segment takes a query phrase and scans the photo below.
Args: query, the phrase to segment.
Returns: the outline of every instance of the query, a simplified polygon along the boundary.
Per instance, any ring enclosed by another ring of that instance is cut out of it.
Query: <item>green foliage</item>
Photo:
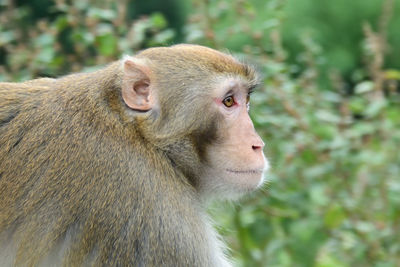
[[[124,53],[128,54],[145,47],[169,44],[173,39],[176,33],[168,28],[168,24],[164,17],[161,13],[155,13],[126,24],[126,6],[123,1],[116,4],[110,2],[106,5],[96,6],[96,1],[82,0],[75,5],[70,5],[63,1],[55,1],[55,4],[47,7],[48,17],[42,18],[33,17],[36,9],[28,4],[0,13],[0,21],[5,22],[0,25],[0,61],[2,65],[0,69],[0,80],[24,80],[40,76],[55,76],[75,71],[80,71],[84,66],[103,65],[119,57]],[[31,26],[30,21],[35,21]]]
[[[232,249],[231,253],[239,266],[294,267],[298,266],[333,267],[392,267],[400,266],[400,100],[399,90],[400,71],[395,51],[384,47],[394,47],[400,43],[399,34],[392,34],[400,25],[397,16],[385,24],[382,19],[389,18],[381,7],[384,2],[390,8],[390,0],[339,1],[223,0],[213,1],[193,0],[193,8],[183,36],[187,42],[204,44],[223,50],[227,47],[234,53],[257,65],[264,76],[264,84],[252,97],[251,115],[258,131],[266,142],[266,152],[272,167],[267,177],[269,181],[260,191],[243,199],[240,204],[215,205],[209,210],[221,227],[220,231]],[[0,80],[22,80],[45,75],[60,75],[87,67],[105,64],[125,54],[133,53],[144,47],[171,43],[175,35],[163,13],[155,12],[126,24],[123,2],[81,0],[74,6],[60,0],[52,7],[51,16],[33,20],[35,16],[25,4],[11,10],[0,0],[0,47]]]
[[[398,266],[400,262],[400,248],[398,190],[400,182],[400,155],[397,151],[400,146],[400,104],[398,70],[390,62],[378,64],[378,58],[385,54],[376,43],[385,41],[381,33],[367,30],[363,33],[362,23],[353,23],[347,26],[349,30],[329,18],[325,21],[323,15],[314,16],[312,12],[305,15],[289,33],[281,30],[287,27],[287,17],[303,9],[315,8],[325,3],[324,13],[338,13],[340,2],[290,1],[283,5],[281,1],[254,1],[246,2],[246,8],[237,9],[244,1],[217,1],[205,6],[204,1],[196,1],[198,9],[203,10],[203,16],[189,26],[194,41],[222,48],[226,45],[256,62],[265,76],[264,85],[252,98],[251,114],[255,124],[267,144],[267,155],[271,162],[272,170],[268,176],[269,182],[258,194],[244,199],[240,206],[233,207],[231,215],[219,216],[231,206],[212,207],[212,212],[225,227],[221,232],[228,240],[239,266],[340,266]],[[343,80],[341,73],[332,71],[326,76],[327,63],[332,58],[352,62],[361,57],[369,58],[368,64],[356,66],[353,62],[349,67],[334,62],[330,65],[344,72],[363,73],[356,80]],[[375,20],[371,24],[376,24],[381,12],[375,1],[356,2],[348,5],[359,5],[363,8],[375,10]],[[330,31],[328,36],[301,35],[309,29],[324,34],[318,27],[343,27],[340,31]],[[332,55],[325,43],[331,43],[343,52],[343,56]],[[284,38],[291,35],[299,44],[299,48],[285,45]],[[351,50],[344,44],[334,39],[353,39]],[[294,64],[288,57],[292,53],[298,54],[300,65]],[[358,20],[368,22],[370,17],[358,14]],[[343,14],[345,20],[355,20],[354,16]],[[306,20],[314,20],[315,27],[305,24]]]
[[[393,48],[400,45],[397,28],[400,22],[399,16],[391,16],[400,12],[400,1],[394,0],[394,5],[388,11],[384,11],[382,4],[386,1],[372,1],[356,0],[352,1],[342,0],[331,1],[327,0],[320,1],[306,0],[299,1],[295,0],[288,0],[285,10],[285,20],[283,24],[282,32],[285,45],[292,51],[291,56],[294,60],[303,49],[298,37],[305,34],[310,36],[320,44],[324,51],[324,56],[326,60],[323,64],[327,68],[336,68],[342,70],[349,78],[356,69],[360,68],[363,61],[361,47],[361,43],[363,36],[363,24],[367,22],[372,24],[376,28],[380,27],[382,22],[381,17],[392,19],[386,29],[389,35],[390,43]],[[390,54],[387,58],[387,63],[393,66],[400,67],[400,53],[395,49],[391,49]]]

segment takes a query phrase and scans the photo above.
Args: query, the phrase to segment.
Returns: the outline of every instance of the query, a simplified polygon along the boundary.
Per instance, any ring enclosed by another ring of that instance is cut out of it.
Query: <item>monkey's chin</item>
[[[264,170],[257,169],[253,170],[244,170],[227,169],[223,170],[219,170],[218,174],[212,172],[207,175],[203,177],[203,181],[199,188],[199,192],[202,198],[207,202],[211,200],[222,199],[234,200],[239,198],[255,190],[263,184],[264,180]]]
[[[226,169],[227,178],[232,184],[232,186],[236,187],[238,191],[242,191],[247,192],[257,189],[264,181],[264,169],[262,168],[257,168],[255,169]]]
[[[248,167],[250,164],[243,166],[237,166],[240,164],[226,164],[219,162],[219,164],[205,166],[202,169],[197,189],[201,198],[208,202],[209,200],[220,199],[236,199],[259,188],[264,182],[264,176],[269,168],[269,163],[267,159],[263,157],[264,160],[256,166]]]
[[[262,164],[256,167],[244,167],[240,168],[236,167],[230,168],[229,167],[225,169],[225,174],[226,172],[227,180],[226,178],[227,183],[231,183],[233,187],[237,188],[237,191],[241,192],[242,191],[247,192],[252,191],[256,189],[261,186],[264,182],[264,176],[269,168],[269,163],[267,159],[263,156],[263,160]]]

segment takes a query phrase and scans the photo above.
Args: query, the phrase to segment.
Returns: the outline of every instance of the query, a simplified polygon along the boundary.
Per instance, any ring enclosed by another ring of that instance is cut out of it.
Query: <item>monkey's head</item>
[[[258,82],[256,72],[249,66],[240,62],[233,57],[206,47],[194,45],[177,45],[166,48],[153,48],[145,50],[134,57],[125,57],[122,62],[123,71],[121,100],[125,103],[123,107],[124,118],[130,120],[135,128],[148,143],[155,146],[167,156],[178,170],[182,172],[202,196],[235,196],[253,190],[262,184],[264,171],[269,167],[263,153],[264,143],[256,132],[248,113],[250,94]]]

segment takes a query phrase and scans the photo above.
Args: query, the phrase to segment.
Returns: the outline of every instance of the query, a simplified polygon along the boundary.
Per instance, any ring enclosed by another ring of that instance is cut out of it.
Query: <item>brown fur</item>
[[[226,75],[240,75],[248,79],[250,85],[256,79],[250,68],[231,57],[207,48],[196,46],[180,45],[169,48],[158,48],[145,50],[136,57],[149,60],[152,77],[159,91],[160,109],[144,113],[132,112],[121,100],[121,62],[116,62],[96,72],[84,74],[74,74],[57,79],[41,79],[20,83],[0,83],[0,233],[8,231],[16,248],[15,265],[20,266],[38,266],[51,254],[66,253],[58,256],[64,266],[92,265],[97,266],[209,266],[218,265],[218,255],[214,255],[203,207],[196,190],[196,169],[204,159],[202,151],[218,139],[217,129],[220,118],[213,112],[203,113],[210,107],[203,99],[211,91],[212,78],[209,73],[222,73]]]

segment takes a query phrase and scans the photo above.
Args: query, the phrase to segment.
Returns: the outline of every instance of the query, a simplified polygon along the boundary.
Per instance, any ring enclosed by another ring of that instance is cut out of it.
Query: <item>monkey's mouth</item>
[[[226,170],[226,171],[231,173],[238,174],[261,174],[263,173],[263,169],[255,169],[243,170],[227,169]]]

